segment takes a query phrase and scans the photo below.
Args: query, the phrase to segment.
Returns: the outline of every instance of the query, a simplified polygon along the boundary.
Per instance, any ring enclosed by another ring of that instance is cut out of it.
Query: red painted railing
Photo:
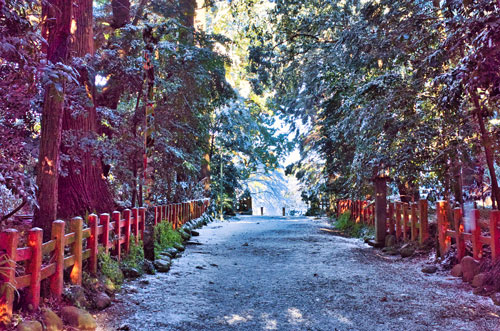
[[[107,253],[111,253],[120,261],[122,253],[128,254],[130,247],[130,239],[133,234],[136,242],[144,237],[146,213],[146,208],[133,208],[132,210],[116,211],[112,213],[110,220],[110,214],[88,215],[88,226],[84,228],[83,219],[79,217],[73,218],[69,223],[69,232],[66,231],[66,222],[59,220],[52,222],[51,241],[43,242],[43,231],[39,228],[32,228],[28,233],[28,242],[26,247],[18,248],[19,234],[16,229],[8,229],[0,232],[0,257],[4,264],[0,266],[0,287],[4,290],[0,296],[0,318],[10,318],[12,314],[15,290],[27,288],[27,296],[26,301],[34,309],[39,308],[41,280],[49,279],[51,293],[54,298],[60,299],[62,295],[64,282],[64,270],[71,268],[70,279],[71,284],[81,285],[82,279],[83,261],[88,260],[88,271],[94,275],[98,270],[97,256],[99,246]],[[155,226],[158,222],[165,221],[173,222],[175,229],[191,220],[202,216],[209,206],[209,199],[155,207]],[[17,266],[24,266],[24,271],[18,276],[17,271]],[[65,247],[69,247],[70,254],[65,253]]]
[[[388,202],[387,207],[386,233],[395,235],[397,241],[402,241],[410,240],[414,241],[418,240],[421,244],[429,237],[428,214],[428,205],[427,200],[421,200],[417,203]],[[337,217],[348,210],[351,214],[351,219],[358,223],[374,226],[375,222],[375,207],[373,202],[363,201],[341,200],[337,202]]]
[[[500,232],[499,228],[500,218],[500,210],[494,210],[490,211],[489,224],[489,236],[482,236],[479,219],[480,215],[479,210],[475,209],[471,210],[468,229],[464,227],[464,219],[461,208],[457,208],[453,209],[453,216],[448,215],[449,205],[447,201],[438,201],[437,207],[438,236],[441,256],[444,256],[450,248],[451,244],[451,238],[455,239],[457,250],[457,258],[459,261],[465,256],[466,250],[465,248],[468,241],[472,244],[472,251],[474,259],[480,260],[483,256],[483,245],[489,245],[491,248],[492,261],[496,261],[500,256]],[[453,230],[450,226],[449,219],[453,219]]]

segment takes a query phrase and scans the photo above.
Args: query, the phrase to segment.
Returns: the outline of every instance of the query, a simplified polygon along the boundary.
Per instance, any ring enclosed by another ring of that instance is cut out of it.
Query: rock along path
[[[421,259],[404,260],[385,256],[360,241],[332,235],[324,221],[305,218],[264,217],[242,216],[225,222],[216,222],[200,230],[201,236],[192,238],[201,245],[189,245],[181,258],[175,260],[170,273],[144,277],[126,285],[114,305],[98,315],[99,330],[115,330],[121,326],[131,330],[500,330],[500,309],[492,304],[490,299],[472,295],[470,286],[450,277],[446,271],[431,275],[424,274],[419,270],[426,261]]]

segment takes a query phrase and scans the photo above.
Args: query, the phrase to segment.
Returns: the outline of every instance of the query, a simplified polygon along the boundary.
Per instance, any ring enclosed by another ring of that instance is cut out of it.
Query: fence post
[[[393,235],[395,233],[394,220],[394,202],[389,201],[388,205],[389,209],[388,207],[389,228],[389,234]]]
[[[482,256],[482,245],[480,241],[481,230],[480,228],[479,221],[480,215],[479,210],[475,209],[473,209],[471,215],[471,221],[472,231],[471,229],[472,237],[473,255],[474,259],[479,260]]]
[[[27,303],[31,305],[31,310],[35,310],[38,309],[40,301],[40,292],[42,256],[43,229],[36,227],[29,230],[28,235],[28,245],[31,249],[31,257],[28,261],[28,271],[31,275],[30,280],[30,285],[28,291],[27,299]]]
[[[88,223],[90,230],[90,236],[87,242],[88,249],[90,250],[89,265],[90,273],[94,275],[97,274],[97,265],[98,243],[98,231],[97,214],[91,214],[88,218]]]
[[[16,285],[15,275],[17,250],[19,235],[18,231],[14,229],[7,229],[2,231],[0,237],[0,249],[5,251],[8,260],[5,265],[5,271],[0,274],[0,278],[4,284],[11,284],[6,286],[0,298],[0,302],[5,308],[5,313],[9,320],[12,315],[13,310],[14,296]]]
[[[400,241],[401,239],[401,216],[401,201],[400,203],[399,201],[395,203],[395,213],[396,231],[396,237],[397,241]]]
[[[132,232],[135,238],[135,243],[137,244],[139,240],[139,212],[138,208],[133,208],[132,211],[132,216],[133,218],[131,228],[132,226]]]
[[[408,233],[409,215],[409,208],[408,203],[403,203],[402,208],[403,206],[403,239],[405,242],[408,238]]]
[[[81,285],[82,277],[82,248],[83,240],[82,235],[83,219],[80,217],[76,217],[70,220],[70,228],[73,233],[74,231],[74,241],[72,249],[72,253],[74,256],[74,264],[71,271],[70,275],[71,283],[75,285]]]
[[[264,214],[264,207],[261,207],[261,216],[265,215]]]
[[[491,243],[492,261],[496,261],[500,255],[500,233],[498,229],[498,222],[500,218],[500,211],[498,210],[492,210],[490,214],[490,225]]]
[[[141,236],[141,240],[145,241],[144,240],[144,236],[146,221],[146,209],[145,207],[141,207],[140,209],[139,207],[139,214],[141,222],[140,223],[139,228]]]
[[[416,241],[417,239],[417,225],[418,219],[417,214],[417,203],[411,203],[411,241]]]
[[[420,199],[422,200],[419,200],[420,222],[420,227],[419,238],[420,244],[421,244],[426,241],[429,237],[428,218],[428,201],[424,199]]]
[[[114,211],[112,214],[112,218],[115,223],[114,230],[116,237],[117,237],[115,245],[115,255],[117,256],[117,260],[120,261],[121,257],[121,225],[120,227],[121,219],[121,213],[118,211]]]
[[[108,254],[110,247],[109,235],[110,233],[110,218],[109,214],[105,213],[104,214],[100,214],[100,223],[103,227],[103,232],[101,238],[102,246],[103,244],[105,254]]]
[[[158,224],[159,210],[161,210],[161,208],[159,206],[155,206],[154,213],[154,225],[156,226]]]
[[[53,297],[59,300],[61,299],[63,290],[64,282],[64,259],[65,237],[65,222],[61,220],[57,220],[52,223],[52,229],[51,236],[52,240],[55,240],[55,248],[53,254],[54,261],[55,265],[55,270],[54,274],[50,278],[50,291]]]
[[[124,246],[125,244],[124,250],[127,255],[129,253],[130,245],[131,224],[131,213],[132,213],[130,209],[127,209],[123,211],[123,217],[125,221],[124,228],[124,241],[125,239]]]
[[[440,250],[440,254],[441,258],[443,258],[448,248],[450,242],[450,238],[446,234],[449,227],[448,222],[447,216],[448,202],[446,201],[438,201],[437,206],[437,212],[438,230],[438,234]]]
[[[455,237],[457,249],[457,258],[460,262],[465,255],[466,246],[465,248],[465,241],[462,234],[464,229],[463,226],[462,209],[460,208],[455,208],[454,211],[454,219]]]

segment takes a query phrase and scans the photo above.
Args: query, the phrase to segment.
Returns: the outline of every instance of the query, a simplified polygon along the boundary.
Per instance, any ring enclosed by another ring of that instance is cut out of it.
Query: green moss
[[[158,258],[157,254],[162,251],[169,247],[173,247],[175,243],[182,243],[182,237],[177,231],[173,230],[172,225],[167,222],[162,222],[157,225],[154,230],[154,235],[155,239],[154,243],[155,247],[155,258]]]
[[[120,264],[122,267],[133,268],[137,270],[142,274],[142,266],[145,258],[144,255],[143,243],[141,239],[136,243],[135,237],[132,235],[130,239],[130,243],[129,254],[125,255]]]
[[[118,288],[123,283],[124,277],[120,267],[119,263],[108,254],[103,252],[99,252],[98,256],[98,260],[99,268],[100,272],[107,278]]]

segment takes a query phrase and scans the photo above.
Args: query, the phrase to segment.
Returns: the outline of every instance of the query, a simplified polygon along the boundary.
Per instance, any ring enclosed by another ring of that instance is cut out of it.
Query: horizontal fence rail
[[[87,269],[92,274],[96,274],[98,270],[98,252],[100,247],[105,253],[111,253],[119,261],[122,255],[129,252],[132,234],[137,244],[143,238],[146,224],[146,208],[125,209],[123,212],[115,211],[110,215],[106,213],[98,215],[94,214],[89,215],[87,219],[87,226],[84,228],[84,220],[80,217],[73,218],[67,223],[61,220],[57,220],[52,223],[51,240],[43,243],[43,231],[39,228],[33,228],[28,231],[27,246],[19,248],[19,232],[14,229],[8,229],[0,232],[0,255],[3,265],[0,265],[0,285],[4,289],[0,298],[0,313],[8,317],[12,316],[15,291],[21,289],[27,288],[26,303],[32,305],[33,309],[38,309],[40,302],[41,281],[49,279],[50,292],[53,297],[60,300],[62,296],[64,283],[64,270],[70,269],[69,278],[70,284],[81,285],[82,280],[83,262],[88,260]],[[207,210],[210,204],[210,199],[200,200],[154,207],[154,226],[162,221],[171,222],[176,229],[193,219],[201,217]]]
[[[483,245],[490,246],[491,250],[491,257],[494,262],[500,257],[500,229],[499,231],[500,213],[499,209],[490,211],[489,224],[489,236],[482,234],[480,223],[480,212],[476,209],[472,209],[467,220],[468,226],[465,228],[465,220],[461,208],[455,208],[452,212],[447,201],[438,201],[437,206],[438,236],[440,253],[442,257],[447,253],[451,246],[451,240],[454,239],[457,247],[457,257],[459,261],[465,256],[467,242],[470,242],[472,246],[472,252],[474,259],[479,260],[484,257],[483,250]],[[453,222],[453,230],[451,227]],[[449,214],[451,210],[452,215]]]
[[[472,254],[474,259],[479,260],[484,257],[484,246],[490,246],[492,260],[496,262],[500,257],[500,210],[490,210],[488,227],[489,235],[482,235],[480,223],[480,213],[478,209],[472,209],[465,219],[461,208],[451,209],[448,201],[438,201],[436,206],[437,236],[440,256],[443,257],[450,250],[452,241],[456,243],[457,257],[459,261],[466,255],[466,247],[469,242],[472,247]],[[422,245],[429,237],[429,223],[428,212],[429,208],[427,200],[422,199],[414,203],[388,202],[387,207],[386,234],[394,235],[397,241],[419,241]],[[375,210],[373,202],[365,201],[339,200],[336,204],[336,213],[337,217],[346,212],[350,212],[351,220],[368,225],[375,225]]]
[[[387,206],[386,233],[395,236],[396,241],[418,240],[422,244],[429,236],[428,211],[428,201],[423,199],[416,203],[388,202]],[[346,212],[349,211],[353,221],[367,225],[374,226],[375,222],[375,204],[372,202],[359,200],[355,201],[351,200],[339,200],[336,205],[337,211],[337,217]]]

